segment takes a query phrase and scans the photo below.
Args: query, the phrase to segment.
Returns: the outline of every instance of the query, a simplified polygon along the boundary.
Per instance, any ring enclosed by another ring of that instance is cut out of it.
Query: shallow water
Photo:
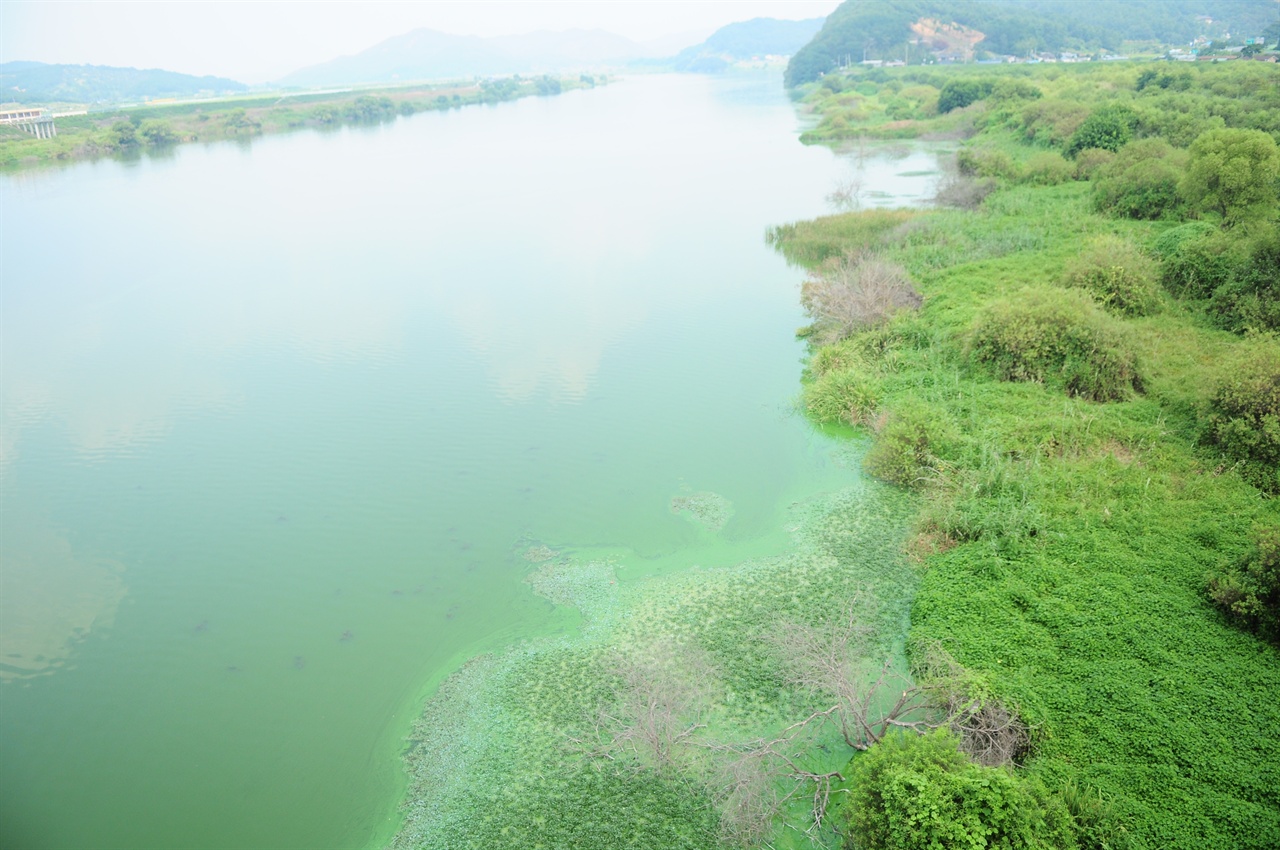
[[[786,549],[788,506],[856,479],[839,446],[793,414],[803,348],[794,340],[799,276],[762,243],[765,226],[830,211],[826,198],[858,164],[798,143],[799,121],[776,76],[731,78],[641,77],[593,91],[399,120],[385,125],[174,149],[162,157],[94,162],[0,177],[0,347],[0,845],[29,848],[377,847],[395,831],[405,779],[399,756],[412,721],[437,682],[477,652],[575,628],[578,615],[530,592],[539,548],[615,552],[619,579],[741,562]],[[887,150],[857,186],[864,204],[908,203],[922,195],[919,155]]]

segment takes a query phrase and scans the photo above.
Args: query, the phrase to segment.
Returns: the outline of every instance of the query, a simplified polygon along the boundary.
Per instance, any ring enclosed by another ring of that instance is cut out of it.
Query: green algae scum
[[[660,654],[676,666],[697,665],[699,675],[714,680],[700,735],[705,749],[767,735],[792,721],[797,698],[768,642],[780,623],[822,621],[861,593],[874,615],[868,659],[874,665],[887,657],[901,663],[903,633],[916,574],[901,553],[912,500],[880,484],[865,484],[794,507],[789,518],[791,546],[784,554],[618,582],[617,564],[609,555],[581,552],[550,557],[528,577],[534,591],[556,604],[577,607],[584,619],[579,635],[528,642],[508,651],[475,659],[443,684],[416,725],[406,757],[413,778],[404,827],[392,845],[397,848],[568,847],[710,847],[719,844],[721,827],[713,771],[700,785],[697,765],[668,773],[621,757],[594,755],[590,744],[594,716],[615,697],[617,658]],[[838,746],[816,754],[814,769],[839,770],[848,756]],[[699,500],[720,510],[723,498],[707,493]],[[783,832],[778,837],[787,847],[792,837]],[[792,814],[803,824],[803,805]]]

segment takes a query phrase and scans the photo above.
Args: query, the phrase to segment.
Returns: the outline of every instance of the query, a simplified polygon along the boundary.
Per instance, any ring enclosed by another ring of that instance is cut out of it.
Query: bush
[[[1089,108],[1073,100],[1048,99],[1040,101],[1035,101],[1023,107],[1021,120],[1025,136],[1029,141],[1056,146],[1064,145],[1080,127],[1089,115]]]
[[[1048,800],[1039,788],[1004,769],[983,767],[974,763],[958,750],[955,738],[943,729],[923,735],[892,734],[852,761],[849,771],[849,797],[843,808],[847,848],[909,850],[943,848],[1039,848],[1076,846],[1069,815],[1059,802]]]
[[[1129,241],[1113,235],[1106,235],[1094,239],[1064,269],[1064,283],[1087,290],[1103,306],[1111,311],[1129,315],[1148,315],[1160,307],[1156,263]]]
[[[1271,640],[1280,640],[1280,526],[1255,530],[1252,549],[1237,565],[1221,574],[1210,577],[1209,592],[1212,599],[1238,624]]]
[[[809,415],[821,422],[839,422],[851,425],[867,424],[879,403],[880,389],[879,383],[864,364],[859,364],[852,367],[828,372],[804,387],[801,404]]]
[[[990,178],[977,179],[962,174],[952,173],[940,181],[934,198],[935,204],[960,209],[973,210],[981,206],[983,200],[998,188],[997,182]]]
[[[1040,152],[1030,157],[1023,170],[1022,181],[1036,185],[1057,185],[1073,179],[1075,172],[1075,167],[1056,152]]]
[[[882,324],[899,311],[917,309],[923,301],[902,266],[866,252],[852,252],[827,262],[801,286],[801,304],[814,322],[811,332],[819,344],[844,338],[858,330]]]
[[[992,90],[992,84],[987,81],[953,79],[944,84],[940,92],[937,109],[939,113],[944,114],[959,108],[966,107],[990,94]]]
[[[1133,142],[1120,149],[1110,164],[1099,170],[1094,185],[1094,203],[1099,210],[1116,216],[1140,219],[1158,219],[1176,214],[1181,204],[1180,185],[1188,155],[1173,148],[1162,139],[1153,138]]]
[[[1096,148],[1112,151],[1117,151],[1131,140],[1137,118],[1133,110],[1121,104],[1107,104],[1095,110],[1079,127],[1072,136],[1066,147],[1066,154],[1073,157],[1082,150]]]
[[[980,314],[971,335],[971,351],[976,361],[991,367],[1001,379],[1061,385],[1069,394],[1099,401],[1118,400],[1141,388],[1136,356],[1123,325],[1103,312],[1084,292],[1032,286],[1011,297],[994,302]]]
[[[1191,202],[1201,208],[1218,212],[1227,224],[1236,224],[1245,220],[1274,218],[1276,212],[1277,198],[1277,182],[1280,178],[1280,151],[1274,138],[1261,130],[1221,129],[1204,133],[1191,145],[1190,162],[1182,186],[1183,192]]]
[[[926,404],[917,403],[896,407],[879,423],[875,440],[864,460],[865,467],[874,476],[902,486],[919,488],[936,479],[942,462],[940,456],[947,453],[947,447],[951,441],[951,430],[939,410]]]
[[[1157,241],[1157,252],[1165,247],[1161,278],[1163,283],[1170,292],[1180,297],[1207,298],[1220,287],[1231,282],[1237,269],[1243,265],[1239,241],[1211,226],[1198,225],[1194,228],[1187,226],[1177,228]],[[1182,231],[1175,240],[1175,231]]]
[[[1213,291],[1208,309],[1219,325],[1232,331],[1259,330],[1280,330],[1280,227],[1270,226],[1248,240],[1243,252],[1247,257],[1242,267],[1235,271],[1231,279],[1221,284]]]
[[[1280,493],[1280,345],[1274,338],[1260,337],[1251,344],[1243,355],[1226,367],[1211,398],[1206,423],[1206,440],[1219,448],[1228,459],[1236,463],[1241,475],[1252,484],[1269,493]]]
[[[965,148],[956,154],[956,166],[960,174],[970,176],[989,177],[1007,179],[1016,179],[1021,176],[1021,170],[1016,162],[1006,152],[991,148]]]
[[[1084,180],[1092,179],[1097,173],[1108,165],[1114,160],[1115,154],[1106,150],[1095,148],[1089,148],[1078,153],[1075,160],[1075,179]]]

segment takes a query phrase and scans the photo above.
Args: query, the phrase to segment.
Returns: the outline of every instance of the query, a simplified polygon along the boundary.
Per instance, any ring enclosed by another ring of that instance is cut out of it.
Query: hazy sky
[[[0,61],[20,60],[159,68],[200,75],[211,74],[253,83],[271,80],[304,66],[360,51],[384,39],[422,26],[450,33],[487,36],[524,33],[540,29],[605,29],[641,42],[685,34],[693,44],[724,24],[759,17],[798,19],[824,16],[840,4],[837,0],[647,0],[580,0],[576,2],[538,2],[430,0],[426,2],[241,2],[234,0],[155,0],[148,2],[105,0],[0,0]]]

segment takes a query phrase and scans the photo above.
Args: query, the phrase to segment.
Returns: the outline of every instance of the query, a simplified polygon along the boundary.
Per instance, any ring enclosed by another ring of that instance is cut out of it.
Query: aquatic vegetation
[[[671,511],[686,516],[706,529],[713,532],[719,532],[733,516],[733,505],[729,500],[718,494],[710,492],[699,492],[686,496],[678,496],[671,498]]]
[[[440,687],[414,728],[405,755],[412,783],[396,848],[597,847],[717,847],[729,821],[711,745],[769,735],[793,719],[804,700],[802,689],[789,685],[774,648],[765,640],[781,620],[808,623],[862,591],[866,597],[867,654],[877,666],[885,657],[900,658],[907,603],[915,578],[900,550],[911,499],[882,485],[867,483],[794,510],[794,550],[773,558],[619,584],[612,561],[561,557],[541,563],[527,580],[537,594],[583,613],[578,636],[530,641],[503,653],[472,660]],[[687,695],[675,702],[688,708],[667,712],[643,696],[656,691]],[[788,817],[806,818],[807,804],[796,799]],[[814,753],[838,768],[842,756],[814,748]]]

